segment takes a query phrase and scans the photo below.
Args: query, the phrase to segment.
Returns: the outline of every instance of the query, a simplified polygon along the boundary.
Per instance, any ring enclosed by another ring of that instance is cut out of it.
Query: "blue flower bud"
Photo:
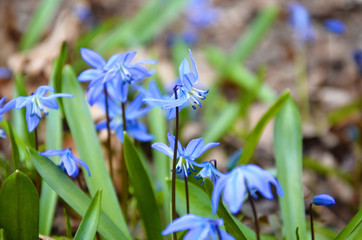
[[[335,201],[333,197],[329,195],[325,194],[322,194],[315,196],[312,201],[312,203],[316,205],[327,206],[331,206],[335,204]]]
[[[344,34],[345,32],[345,25],[342,21],[334,19],[329,19],[325,21],[324,24],[327,30],[333,33],[338,34]]]

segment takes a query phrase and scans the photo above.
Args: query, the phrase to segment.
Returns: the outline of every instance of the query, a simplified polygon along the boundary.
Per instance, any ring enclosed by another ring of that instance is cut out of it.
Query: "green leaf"
[[[38,5],[30,21],[26,31],[21,40],[20,45],[20,50],[27,50],[34,46],[46,29],[46,27],[50,24],[52,19],[56,14],[55,14],[61,2],[60,0],[51,0],[53,1],[46,0],[42,0]]]
[[[0,240],[4,240],[5,239],[4,236],[4,229],[0,228]]]
[[[39,199],[35,187],[29,178],[23,173],[17,170],[5,180],[0,191],[0,227],[4,229],[6,239],[15,239],[19,240],[26,239],[38,239],[39,219]]]
[[[78,82],[76,77],[71,67],[66,65],[63,72],[62,92],[72,94],[76,97],[72,98],[62,99],[63,103],[65,115],[81,159],[88,165],[92,178],[85,174],[86,182],[92,196],[100,189],[104,191],[102,203],[102,209],[122,231],[125,234],[129,237],[128,228],[123,217],[113,185],[107,170],[94,124],[85,98],[83,90]]]
[[[66,231],[66,235],[67,237],[72,239],[73,238],[72,233],[72,227],[70,221],[69,216],[65,208],[63,209],[65,218]]]
[[[74,240],[93,240],[95,236],[99,221],[100,217],[101,209],[101,202],[102,190],[99,190],[95,195],[92,200],[89,206],[81,223],[80,224],[76,234],[74,238]]]
[[[233,48],[231,52],[231,60],[235,62],[243,62],[251,53],[256,47],[263,38],[266,33],[271,27],[275,20],[278,14],[279,10],[276,5],[270,5],[272,6],[265,7],[262,11],[249,27],[246,32],[242,34],[240,38]]]
[[[20,156],[18,147],[16,143],[13,131],[9,121],[6,121],[7,126],[6,128],[10,138],[12,150],[12,156],[13,170],[19,169],[20,161]]]
[[[226,132],[231,129],[232,126],[235,122],[236,121],[240,111],[240,107],[239,104],[235,103],[230,103],[219,115],[216,119],[212,124],[205,132],[204,136],[205,142],[212,142],[219,141]]]
[[[362,97],[360,97],[360,98],[342,107],[336,109],[328,113],[328,121],[330,125],[334,125],[340,122],[350,118],[354,114],[359,114],[362,107]]]
[[[125,160],[130,180],[134,189],[134,194],[137,200],[138,208],[140,212],[142,221],[143,221],[147,237],[147,239],[164,239],[161,235],[162,228],[161,225],[161,221],[155,197],[154,192],[151,185],[151,180],[146,171],[142,163],[134,146],[129,138],[125,132],[124,135],[124,150]]]
[[[40,215],[39,230],[40,234],[46,235],[46,236],[50,235],[52,225],[57,201],[57,195],[49,186],[45,181],[42,181],[42,186],[40,200]],[[60,110],[49,109],[49,115],[45,118],[46,122],[46,150],[54,149],[58,149],[58,150],[62,148],[62,118]],[[59,57],[58,58],[53,65],[53,69],[52,74],[50,79],[50,83],[56,90],[56,92],[60,92],[60,86],[62,71],[65,62],[67,49],[65,44],[63,42]],[[58,101],[58,102],[60,106],[60,101]]]
[[[305,210],[304,203],[302,179],[302,130],[300,114],[293,100],[289,98],[279,112],[276,117],[274,125],[274,149],[279,182],[284,191],[284,196],[279,198],[281,209],[283,224],[283,231],[285,239],[298,239],[295,232],[298,227],[298,230],[300,239],[306,239]]]
[[[362,210],[361,208],[358,212],[352,219],[338,235],[336,239],[337,240],[352,239],[356,239],[356,240],[361,236],[362,226]],[[352,238],[355,237],[357,238]]]
[[[277,114],[279,110],[284,104],[289,97],[289,90],[286,90],[269,109],[264,114],[258,122],[257,124],[248,136],[246,140],[246,143],[243,152],[240,159],[239,158],[240,164],[245,164],[249,161],[255,150],[262,133],[265,127],[270,120]]]
[[[67,175],[50,160],[40,155],[34,150],[30,148],[29,153],[33,163],[39,174],[58,195],[71,207],[80,215],[84,217],[91,200]],[[103,203],[102,205],[102,210],[99,223],[98,228],[99,233],[107,239],[131,239],[128,230],[124,231],[117,226],[103,210]],[[105,196],[104,195],[102,201],[103,201]]]
[[[170,194],[167,187],[166,178],[170,178],[170,161],[166,155],[152,148],[152,154],[154,161],[156,171],[155,171],[157,183],[154,185],[161,185],[163,194],[163,213],[164,221],[168,223],[171,220],[170,215],[170,204],[168,204],[170,201]],[[150,132],[154,137],[154,142],[167,142],[166,121],[166,117],[164,117],[164,111],[159,108],[154,108],[148,113],[149,120]]]

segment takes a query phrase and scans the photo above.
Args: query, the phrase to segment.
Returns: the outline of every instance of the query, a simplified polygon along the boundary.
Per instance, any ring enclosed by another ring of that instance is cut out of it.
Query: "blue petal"
[[[97,78],[101,75],[103,75],[101,70],[97,69],[88,69],[84,71],[78,76],[78,81],[82,82],[91,81]]]
[[[142,93],[138,95],[137,96],[128,106],[126,110],[126,114],[127,118],[128,116],[133,114],[133,113],[138,111],[141,106],[142,106],[143,102],[144,95]]]
[[[228,174],[223,176],[217,181],[217,182],[213,190],[212,195],[212,213],[215,214],[216,214],[217,210],[219,204],[220,196],[227,183],[228,179]]]
[[[11,103],[13,101],[16,101],[16,105],[15,105],[16,109],[20,109],[26,106],[31,103],[33,96],[31,96],[25,97],[21,96],[17,98],[12,100],[12,101],[8,102],[4,107],[5,108],[3,109],[8,108],[10,108],[6,106],[9,104],[10,106],[10,102],[12,105],[13,104],[15,103]]]
[[[203,146],[199,153],[199,157],[200,156],[206,151],[209,149],[217,146],[221,144],[218,142],[210,142]]]
[[[333,33],[340,34],[344,34],[345,32],[345,25],[342,21],[335,19],[329,19],[325,21],[324,24],[328,31],[332,32]]]
[[[147,131],[146,126],[141,123],[137,123],[136,127],[133,128],[129,130],[129,131],[133,136],[136,140],[144,142],[152,141],[154,139],[153,135],[149,134]]]
[[[183,239],[184,240],[202,240],[211,239],[207,237],[213,234],[212,233],[210,227],[207,225],[204,226],[206,227],[203,227],[192,229],[187,233]],[[214,233],[212,240],[217,240],[217,238],[215,234]]]
[[[50,86],[45,85],[43,86],[38,87],[35,93],[35,95],[39,96],[43,96],[45,95],[47,91],[54,92],[55,90],[54,88]]]
[[[186,58],[184,58],[179,67],[179,78],[182,80],[185,74],[187,74],[191,72],[190,69],[189,64]]]
[[[46,107],[54,109],[58,109],[59,108],[56,100],[54,99],[46,99],[42,101],[43,105]]]
[[[37,126],[39,124],[40,118],[39,118],[35,115],[31,115],[31,109],[32,108],[28,107],[26,109],[26,116],[27,128],[29,132],[32,132]]]
[[[191,50],[189,48],[189,51],[191,62],[195,76],[196,76],[196,79],[194,83],[192,84],[196,84],[198,81],[199,77],[197,68],[194,60],[192,54]]]
[[[165,154],[171,158],[173,158],[173,149],[172,149],[168,146],[163,143],[160,142],[156,143],[155,143],[150,146],[160,152]]]
[[[4,129],[0,129],[0,138],[6,139],[6,133]]]
[[[330,206],[335,205],[335,201],[333,197],[329,195],[325,194],[322,194],[315,196],[312,201],[313,204],[317,205],[326,206]]]
[[[76,178],[79,172],[78,166],[77,166],[73,160],[68,158],[67,155],[63,155],[62,157],[61,155],[61,163],[63,163],[63,165],[67,174],[72,177],[75,178]]]
[[[80,50],[82,58],[91,66],[97,69],[100,69],[104,67],[106,63],[103,57],[96,52],[92,50],[85,48],[81,48]]]
[[[244,177],[240,169],[234,169],[230,174],[227,180],[227,181],[223,194],[223,198],[226,204],[229,206],[230,210],[233,214],[237,213],[241,209],[245,195],[245,184]]]
[[[16,105],[18,98],[17,99],[13,99],[9,101],[9,102],[5,104],[3,108],[2,107],[0,111],[0,115],[1,115],[6,112],[16,107]]]
[[[193,160],[200,156],[200,154],[199,153],[202,148],[204,144],[204,139],[202,138],[197,138],[199,139],[194,139],[190,141],[186,147],[184,154],[184,155],[189,157]]]
[[[67,149],[58,150],[54,149],[50,150],[48,150],[44,152],[40,152],[39,154],[43,156],[49,157],[54,156],[60,156],[65,154],[67,150]]]
[[[164,231],[163,230],[162,235],[167,235],[171,233],[185,230],[199,228],[207,223],[208,219],[191,214],[187,214],[183,216],[176,219],[168,225]]]
[[[103,91],[103,87],[94,87],[89,89],[87,95],[87,99],[88,103],[92,106],[96,103],[98,99],[101,95]]]
[[[122,64],[126,64],[126,65],[130,64],[137,53],[136,51],[129,51],[125,53],[124,53],[121,60]]]
[[[89,178],[91,175],[88,165],[80,159],[76,157],[71,153],[71,156],[72,160],[79,164],[87,170]]]

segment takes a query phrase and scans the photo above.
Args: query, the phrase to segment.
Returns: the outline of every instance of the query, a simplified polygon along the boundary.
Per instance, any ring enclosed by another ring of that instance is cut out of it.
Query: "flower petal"
[[[98,69],[88,69],[84,71],[78,76],[78,81],[82,82],[91,81],[95,79],[100,77],[100,75],[103,75],[103,71],[102,71]]]
[[[159,142],[152,144],[151,147],[159,151],[160,152],[165,154],[171,158],[173,158],[173,149],[170,148],[170,147],[163,143]]]
[[[97,69],[100,69],[104,67],[106,63],[106,62],[103,57],[96,52],[92,50],[85,48],[81,48],[80,50],[82,58],[91,66]]]

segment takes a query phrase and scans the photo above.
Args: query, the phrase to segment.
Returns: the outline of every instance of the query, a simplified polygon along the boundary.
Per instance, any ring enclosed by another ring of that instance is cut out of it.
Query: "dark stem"
[[[36,188],[39,195],[40,195],[40,194],[41,185],[40,187],[41,180],[40,176],[37,170],[36,173]],[[39,146],[38,137],[37,126],[34,130],[35,142],[35,147],[36,151],[39,151]]]
[[[219,240],[222,240],[221,232],[220,231],[219,226],[216,225],[217,235],[218,233]]]
[[[110,174],[112,182],[113,182],[113,164],[112,159],[111,142],[111,137],[110,120],[109,113],[108,96],[107,87],[105,83],[104,85],[105,105],[106,112],[107,128],[107,142],[108,154],[108,158],[110,169]]]
[[[176,121],[175,136],[174,151],[173,158],[172,177],[172,221],[176,219],[176,198],[175,194],[176,182],[176,172],[177,152],[178,135],[179,121],[179,107],[176,107]],[[173,234],[173,239],[176,240],[177,240],[177,235],[175,231]],[[175,95],[175,99],[177,99],[177,91],[176,86],[174,90]]]
[[[122,149],[121,154],[120,165],[121,171],[120,171],[122,183],[122,188],[123,194],[121,194],[121,203],[124,214],[126,220],[127,222],[127,216],[128,208],[127,204],[128,196],[128,175],[125,162],[125,159],[123,145],[122,143]],[[121,105],[122,109],[123,127],[123,131],[126,132],[126,120],[125,103],[122,102]]]
[[[313,203],[310,203],[310,216],[311,230],[311,234],[312,240],[316,239],[315,238],[314,235],[314,231],[313,218],[312,207]]]
[[[251,206],[254,217],[255,222],[254,220],[256,230],[257,240],[260,240],[260,230],[258,220],[256,209],[253,198],[248,187],[247,183],[245,183],[245,184],[248,194],[249,199]]]
[[[185,188],[186,204],[186,209],[188,215],[190,212],[189,202],[189,198],[188,183],[188,179],[186,175],[184,176]]]

